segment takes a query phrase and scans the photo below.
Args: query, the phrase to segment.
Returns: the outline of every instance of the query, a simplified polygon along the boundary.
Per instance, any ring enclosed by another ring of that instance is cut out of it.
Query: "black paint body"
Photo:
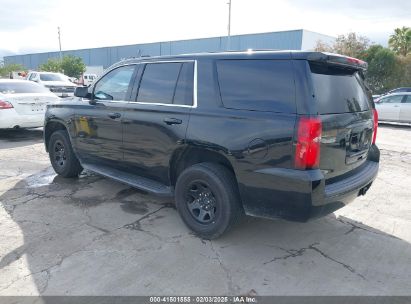
[[[45,123],[45,134],[46,150],[50,132],[58,123],[68,130],[75,153],[83,164],[102,165],[148,178],[173,189],[179,164],[190,151],[193,159],[197,154],[211,155],[234,172],[245,212],[249,215],[303,221],[332,212],[350,202],[359,195],[365,193],[377,175],[379,158],[379,149],[368,141],[359,156],[351,153],[351,139],[358,132],[371,136],[373,127],[372,108],[364,112],[321,115],[323,133],[321,145],[320,169],[300,170],[294,168],[294,155],[296,135],[296,124],[300,115],[318,115],[307,58],[312,52],[276,52],[230,53],[132,59],[119,63],[110,69],[126,64],[136,64],[132,85],[124,101],[97,101],[81,98],[73,98],[48,107]],[[296,109],[289,113],[225,108],[221,97],[215,61],[228,59],[245,60],[250,59],[262,59],[288,61],[292,70],[294,90],[290,91]],[[196,91],[197,104],[193,107],[183,107],[135,103],[140,78],[145,63],[155,61],[181,61],[196,61],[197,84]],[[181,123],[166,123],[167,119],[175,119]],[[109,117],[114,113],[119,113],[120,117]],[[93,93],[93,85],[88,92]]]

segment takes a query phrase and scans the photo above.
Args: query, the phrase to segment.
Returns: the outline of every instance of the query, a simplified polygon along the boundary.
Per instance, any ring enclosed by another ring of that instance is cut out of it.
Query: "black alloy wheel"
[[[187,189],[186,198],[187,207],[191,214],[199,223],[203,224],[207,224],[214,221],[216,216],[217,210],[216,199],[213,193],[207,184],[203,181],[196,180],[192,182]]]

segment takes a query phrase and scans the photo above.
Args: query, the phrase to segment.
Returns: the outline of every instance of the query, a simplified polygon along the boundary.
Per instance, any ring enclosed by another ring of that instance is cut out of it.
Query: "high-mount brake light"
[[[329,55],[328,62],[334,64],[336,64],[344,66],[353,66],[357,67],[361,69],[367,69],[368,66],[366,62],[356,58],[345,56],[333,55]]]
[[[297,134],[296,146],[295,151],[295,167],[299,169],[314,169],[319,167],[320,155],[320,151],[322,128],[322,123],[319,117],[300,117],[298,121]]]

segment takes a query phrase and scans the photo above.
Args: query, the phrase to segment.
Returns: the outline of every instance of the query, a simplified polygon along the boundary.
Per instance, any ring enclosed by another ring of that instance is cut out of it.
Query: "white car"
[[[58,97],[43,86],[26,80],[22,80],[0,79],[0,129],[17,128],[30,128],[43,126],[44,122],[44,115],[48,104],[59,102],[60,98]]]
[[[97,79],[97,75],[95,74],[83,74],[82,79],[83,80],[83,84],[84,86],[88,86],[92,84],[95,79]]]
[[[411,123],[411,92],[402,92],[400,93],[396,93],[385,95],[375,101],[375,103],[379,118],[379,121],[395,122],[404,123]]]
[[[33,81],[43,85],[58,96],[61,97],[65,97],[74,96],[74,91],[77,85],[71,82],[68,76],[60,73],[46,72],[42,72],[30,71],[27,77],[27,80]]]

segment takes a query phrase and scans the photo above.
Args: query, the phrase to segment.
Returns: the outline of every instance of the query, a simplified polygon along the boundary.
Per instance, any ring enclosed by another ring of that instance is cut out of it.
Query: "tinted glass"
[[[138,102],[155,103],[170,104],[173,102],[173,98],[177,81],[182,65],[182,63],[156,63],[154,64],[147,64],[144,71],[139,88],[137,100]]]
[[[45,87],[32,82],[0,82],[0,93],[6,94],[10,94],[31,93],[50,93],[49,89],[45,88]]]
[[[193,93],[194,63],[188,62],[182,65],[179,75],[173,101],[174,104],[189,105],[193,105]]]
[[[94,89],[94,98],[101,100],[115,100],[119,101],[123,100],[127,100],[127,94],[130,84],[132,76],[134,72],[135,66],[131,65],[132,66],[124,66],[111,71],[102,78],[96,85]]]
[[[36,78],[36,74],[34,73],[30,75],[29,80],[34,80]]]
[[[295,102],[295,91],[292,66],[291,61],[273,60],[221,60],[217,62],[218,76],[222,100],[225,107],[237,109],[255,110],[290,113],[295,113],[296,109]]]
[[[40,80],[43,81],[67,81],[67,80],[64,76],[57,74],[40,74]]]
[[[411,95],[407,95],[407,96],[404,102],[407,103],[411,103]]]
[[[315,98],[318,105],[318,110],[320,114],[359,112],[369,110],[370,106],[370,101],[362,80],[358,73],[352,70],[344,69],[323,65],[315,65],[311,64],[312,79],[313,81]]]

